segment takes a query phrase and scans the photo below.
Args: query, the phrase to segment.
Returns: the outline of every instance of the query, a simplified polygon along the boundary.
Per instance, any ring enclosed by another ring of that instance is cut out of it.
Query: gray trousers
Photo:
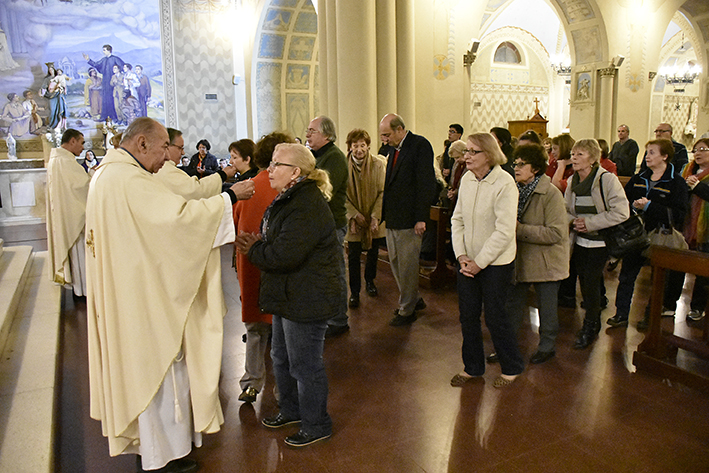
[[[344,257],[344,242],[347,231],[347,227],[345,226],[336,230],[337,239],[341,247],[341,257],[339,260],[339,276],[343,290],[340,296],[340,308],[337,314],[328,320],[328,325],[333,326],[344,326],[348,325],[348,302],[347,291],[346,268]]]
[[[519,282],[511,288],[508,308],[512,317],[515,334],[518,333],[522,322],[529,314],[526,302],[529,289],[533,284],[537,297],[537,302],[539,314],[539,334],[540,338],[539,343],[538,350],[545,352],[553,351],[555,346],[555,341],[559,330],[558,311],[558,292],[561,281],[551,281],[549,282],[543,282],[527,283]]]
[[[400,292],[399,303],[399,315],[406,316],[413,314],[417,302],[420,298],[419,287],[419,258],[422,241],[421,235],[416,235],[413,228],[400,230],[387,228],[386,238],[388,255],[393,275],[395,279]]]
[[[266,377],[266,370],[265,359],[267,347],[271,330],[271,324],[263,322],[244,323],[247,330],[246,339],[245,362],[245,372],[240,381],[240,386],[242,391],[251,386],[260,393],[263,389]]]

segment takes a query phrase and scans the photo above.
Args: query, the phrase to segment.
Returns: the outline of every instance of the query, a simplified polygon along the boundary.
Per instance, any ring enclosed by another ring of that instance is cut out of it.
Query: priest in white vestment
[[[153,176],[168,159],[169,138],[165,127],[150,118],[143,117],[135,120],[125,131],[119,149],[109,150],[91,181],[86,214],[86,250],[88,281],[88,322],[91,417],[100,421],[112,456],[129,453],[140,454],[138,471],[189,472],[198,469],[195,461],[185,458],[193,444],[201,446],[201,434],[219,431],[223,418],[218,393],[225,308],[221,283],[220,245],[234,241],[235,236],[231,210],[238,197],[247,198],[253,195],[253,183],[232,186],[228,191],[207,199],[189,200],[173,192]]]
[[[189,175],[177,167],[184,153],[184,139],[181,131],[171,128],[167,128],[170,143],[168,150],[168,159],[161,169],[156,173],[156,177],[162,181],[169,189],[188,200],[206,198],[216,195],[221,192],[223,182],[225,182],[236,174],[236,168],[232,166],[228,166],[208,176],[201,178]]]
[[[51,150],[47,167],[46,206],[50,280],[72,288],[75,297],[86,297],[85,256],[85,248],[84,235],[86,204],[90,178],[82,166],[75,159],[83,150],[85,140],[82,133],[74,129],[67,129],[62,136],[61,146]]]

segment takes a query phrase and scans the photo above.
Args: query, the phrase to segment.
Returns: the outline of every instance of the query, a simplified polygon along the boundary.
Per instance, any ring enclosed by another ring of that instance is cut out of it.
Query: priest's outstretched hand
[[[249,179],[250,180],[241,181],[236,183],[230,188],[236,195],[238,200],[248,200],[254,195],[255,191],[255,187],[253,181]]]

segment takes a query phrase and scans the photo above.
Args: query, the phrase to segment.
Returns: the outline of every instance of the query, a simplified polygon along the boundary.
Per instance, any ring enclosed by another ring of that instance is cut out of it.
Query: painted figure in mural
[[[91,67],[88,72],[89,77],[86,79],[84,90],[84,104],[88,109],[92,118],[98,122],[100,119],[102,104],[102,96],[101,98],[102,87],[101,80],[98,76],[98,72],[95,68]]]
[[[8,102],[3,108],[1,116],[4,119],[10,122],[8,130],[8,134],[17,137],[28,134],[30,130],[30,126],[31,114],[27,112],[20,101],[20,97],[15,93],[7,94]]]
[[[82,55],[89,65],[97,69],[98,73],[102,75],[102,98],[101,121],[109,117],[116,121],[117,117],[114,103],[113,88],[111,84],[111,80],[113,76],[114,66],[118,66],[119,71],[123,68],[124,62],[120,57],[112,55],[112,46],[107,44],[102,47],[104,57],[97,61],[92,61],[86,53]]]
[[[120,70],[118,65],[113,66],[113,76],[111,77],[110,84],[112,88],[113,104],[115,112],[118,122],[124,122],[125,118],[121,109],[121,105],[123,101],[125,88],[124,90],[123,80],[124,76]]]
[[[141,106],[141,116],[148,116],[147,105],[151,97],[152,90],[149,77],[143,74],[143,67],[140,65],[135,65],[135,72],[140,84],[138,88],[138,92],[137,97],[139,102]]]
[[[124,89],[130,89],[131,94],[134,98],[138,96],[138,87],[140,86],[140,82],[137,77],[135,73],[131,64],[125,63],[123,67],[123,81]]]
[[[141,109],[140,104],[137,98],[133,96],[130,89],[126,88],[124,91],[124,96],[120,108],[122,114],[127,125],[129,125],[137,118],[141,116]]]
[[[19,65],[12,57],[10,49],[8,45],[7,38],[5,32],[0,28],[0,71],[5,71],[13,69],[19,67]]]
[[[57,78],[57,73],[53,62],[46,63],[48,70],[47,74],[44,79],[40,88],[39,95],[45,98],[49,101],[50,111],[47,124],[48,128],[59,128],[66,119],[66,102],[63,93],[65,89],[65,81],[63,82],[64,88],[62,90],[62,80]]]
[[[22,102],[23,108],[31,115],[29,129],[30,133],[38,133],[43,124],[43,120],[38,114],[39,107],[34,99],[34,95],[32,91],[27,90],[23,93],[24,101]]]
[[[103,146],[104,150],[108,150],[110,146],[111,147],[118,148],[113,145],[112,140],[118,133],[118,132],[110,117],[107,117],[101,128],[102,133],[104,136],[104,142]]]

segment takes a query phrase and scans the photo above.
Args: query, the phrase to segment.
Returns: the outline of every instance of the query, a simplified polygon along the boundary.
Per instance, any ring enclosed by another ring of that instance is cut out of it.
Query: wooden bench
[[[639,369],[709,393],[709,378],[699,373],[691,372],[671,362],[679,348],[689,351],[704,359],[709,360],[709,323],[706,315],[702,320],[702,334],[698,339],[682,337],[670,332],[661,330],[661,317],[666,270],[673,270],[703,276],[709,276],[709,254],[692,251],[671,249],[663,247],[652,246],[651,250],[652,282],[652,291],[649,330],[644,340],[639,346],[633,357],[633,364]]]

